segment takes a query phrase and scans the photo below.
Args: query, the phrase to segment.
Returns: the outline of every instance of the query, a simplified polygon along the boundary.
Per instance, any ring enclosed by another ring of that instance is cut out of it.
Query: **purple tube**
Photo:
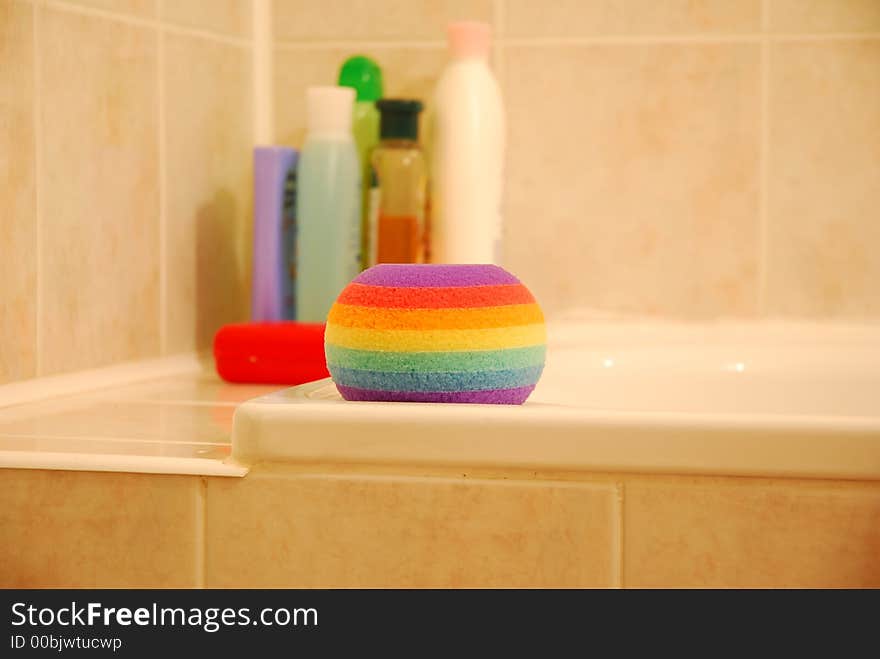
[[[298,152],[292,148],[272,146],[254,148],[254,228],[251,320],[257,322],[268,321],[295,320],[295,239],[296,235],[295,216],[295,176]]]

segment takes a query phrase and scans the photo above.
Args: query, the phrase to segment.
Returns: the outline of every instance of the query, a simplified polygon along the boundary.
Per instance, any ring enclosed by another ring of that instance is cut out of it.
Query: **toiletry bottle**
[[[352,114],[355,92],[349,87],[312,87],[307,90],[307,132],[299,162],[297,180],[297,273],[296,284],[297,320],[307,322],[323,322],[338,294],[361,271],[361,200],[360,171],[352,130]]]
[[[435,89],[431,176],[432,180],[431,217],[432,261],[439,263],[498,263],[500,259],[502,183],[505,141],[505,115],[499,86],[489,66],[490,28],[488,24],[477,22],[457,22],[449,25],[447,32],[451,60],[444,69]]]
[[[295,319],[295,265],[292,261],[295,254],[295,209],[291,200],[295,190],[297,151],[291,148],[274,146],[254,147],[254,227],[251,321],[275,321]]]
[[[370,153],[379,141],[379,113],[374,102],[382,97],[382,73],[377,63],[366,56],[358,55],[346,60],[339,71],[338,85],[355,88],[356,100],[353,112],[353,132],[361,168],[362,196],[361,216],[362,220],[362,244],[361,249],[363,260],[362,267],[369,267],[367,256],[371,251],[375,251],[375,245],[370,247],[368,225],[369,215],[370,175]]]
[[[285,281],[283,309],[283,320],[292,321],[297,319],[296,302],[296,280],[297,274],[296,253],[296,243],[297,231],[296,212],[297,168],[295,164],[288,172],[284,185],[284,193],[282,211],[283,241],[283,254],[282,258],[286,276]]]
[[[426,160],[418,142],[418,122],[423,103],[417,100],[384,99],[376,102],[380,113],[380,143],[373,151],[371,158],[372,167],[373,193],[378,196],[373,205],[375,214],[370,221],[370,227],[378,236],[378,244],[370,265],[377,263],[422,263],[424,259],[424,244],[427,174]]]

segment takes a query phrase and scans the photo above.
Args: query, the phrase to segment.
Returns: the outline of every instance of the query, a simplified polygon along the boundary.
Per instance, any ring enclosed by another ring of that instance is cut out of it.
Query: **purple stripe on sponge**
[[[371,390],[355,388],[337,384],[337,388],[345,400],[352,401],[413,402],[454,403],[489,404],[523,404],[536,385],[516,388],[458,392],[420,392]]]
[[[405,287],[461,287],[507,285],[521,283],[518,279],[498,266],[475,264],[426,264],[422,265],[402,264],[380,264],[361,273],[352,281],[363,285]]]

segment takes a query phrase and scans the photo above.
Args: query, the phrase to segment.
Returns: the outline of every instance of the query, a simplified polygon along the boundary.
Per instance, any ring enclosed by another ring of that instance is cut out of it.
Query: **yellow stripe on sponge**
[[[426,330],[439,329],[470,329],[495,328],[544,323],[544,317],[539,306],[535,304],[526,304],[471,308],[456,308],[418,309],[366,307],[336,303],[331,309],[327,322],[335,325],[354,328],[397,330],[398,329]]]
[[[412,351],[430,352],[445,351],[491,350],[539,345],[546,343],[546,329],[543,323],[498,328],[417,330],[413,329],[369,329],[346,327],[327,322],[325,336],[326,343],[343,347],[364,350],[405,352]]]

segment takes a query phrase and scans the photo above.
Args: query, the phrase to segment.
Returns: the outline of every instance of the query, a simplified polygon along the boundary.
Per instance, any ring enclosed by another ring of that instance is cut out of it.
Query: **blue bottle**
[[[307,133],[298,164],[296,210],[297,223],[296,254],[297,271],[296,282],[297,320],[307,322],[324,322],[335,299],[343,289],[361,270],[361,187],[359,162],[352,132],[352,116],[355,94],[351,87],[312,87],[307,90]]]

